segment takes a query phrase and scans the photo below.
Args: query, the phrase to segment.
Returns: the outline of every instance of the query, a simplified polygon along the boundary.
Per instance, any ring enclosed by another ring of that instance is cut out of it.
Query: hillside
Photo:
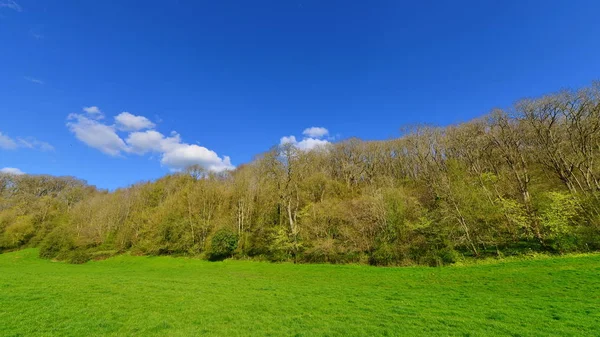
[[[279,145],[234,170],[214,173],[196,165],[153,182],[141,183],[111,192],[100,190],[74,178],[0,174],[0,251],[39,246],[42,257],[79,262],[86,261],[98,254],[105,255],[127,252],[144,255],[177,255],[200,256],[214,260],[232,257],[277,261],[351,263],[379,265],[433,265],[450,264],[462,259],[544,252],[549,253],[586,252],[600,250],[600,86],[595,84],[575,91],[566,91],[534,99],[526,99],[505,110],[497,109],[479,119],[458,125],[443,127],[420,126],[407,129],[400,138],[377,142],[348,139],[307,150],[290,143]]]

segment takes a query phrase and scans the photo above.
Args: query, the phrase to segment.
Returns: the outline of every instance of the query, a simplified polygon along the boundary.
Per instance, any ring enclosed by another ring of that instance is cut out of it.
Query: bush
[[[211,245],[209,250],[208,255],[209,260],[214,261],[218,261],[232,256],[234,252],[237,247],[239,238],[237,234],[232,231],[228,229],[221,229],[216,232],[213,236],[211,240]]]
[[[16,248],[20,247],[24,245],[34,236],[35,232],[32,217],[28,216],[15,217],[14,222],[7,226],[4,233],[4,238],[0,237],[1,245],[7,248]]]
[[[339,250],[336,243],[334,239],[329,238],[327,239],[317,239],[314,245],[303,252],[302,257],[303,262],[315,263],[346,263],[350,257],[346,253]]]
[[[60,255],[66,254],[75,249],[76,247],[73,241],[70,237],[69,233],[65,230],[61,228],[57,228],[49,234],[42,242],[40,246],[39,256],[42,258],[49,259],[57,258]]]
[[[92,257],[91,254],[84,250],[80,249],[76,249],[76,250],[69,252],[66,256],[66,262],[73,264],[82,264],[87,262],[91,260]]]
[[[90,252],[90,255],[91,259],[96,260],[104,260],[114,256],[120,253],[116,250],[102,250],[100,251],[96,251]]]
[[[450,248],[446,247],[441,249],[432,251],[421,259],[421,264],[426,264],[433,267],[437,267],[456,263],[460,259],[460,254],[456,251]]]
[[[384,266],[394,265],[397,261],[397,257],[391,244],[387,243],[381,243],[372,253],[369,258],[369,262],[371,265]]]

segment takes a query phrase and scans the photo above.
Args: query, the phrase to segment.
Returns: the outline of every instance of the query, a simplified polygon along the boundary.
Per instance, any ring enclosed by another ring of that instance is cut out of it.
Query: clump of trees
[[[157,255],[169,254],[203,256],[210,259],[220,259],[232,256],[282,261],[342,263],[367,263],[375,265],[448,264],[464,257],[498,256],[536,252],[557,253],[600,250],[600,85],[595,84],[577,91],[565,91],[535,99],[523,100],[507,110],[496,109],[486,116],[463,124],[445,127],[418,126],[405,129],[402,137],[385,141],[362,141],[354,138],[309,151],[303,151],[290,144],[275,147],[233,171],[216,174],[193,167],[186,171],[111,192],[99,190],[75,178],[0,174],[0,251],[39,245],[41,256],[77,262],[127,251],[138,254]]]

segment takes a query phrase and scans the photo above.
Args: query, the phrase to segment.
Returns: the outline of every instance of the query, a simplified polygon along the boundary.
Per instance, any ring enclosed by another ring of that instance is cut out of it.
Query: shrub
[[[232,256],[238,244],[238,235],[232,231],[224,228],[217,231],[213,236],[211,240],[211,244],[208,256],[209,260],[214,261],[218,261]]]
[[[2,245],[8,248],[16,248],[25,245],[31,238],[35,234],[35,230],[33,224],[32,225],[33,220],[31,216],[21,216],[15,218],[14,222],[7,226],[5,230],[3,239],[3,244]]]
[[[57,258],[60,255],[65,254],[72,250],[76,248],[75,244],[65,229],[59,227],[50,233],[42,242],[40,246],[39,256],[42,258],[49,259]]]
[[[96,260],[104,260],[114,256],[118,254],[120,252],[116,250],[100,250],[102,251],[98,251],[90,252],[90,255],[91,259]]]
[[[576,224],[583,222],[580,218],[580,214],[582,210],[579,202],[574,195],[564,192],[548,192],[543,195],[539,203],[541,221],[549,247],[554,251],[562,253],[577,250],[578,246],[578,241],[576,235],[578,225]]]
[[[294,257],[294,252],[295,244],[291,239],[286,228],[281,226],[276,226],[278,227],[274,228],[271,234],[271,240],[269,248],[269,258],[272,262],[276,262],[285,261],[290,259]],[[297,243],[295,247],[298,247]]]
[[[325,239],[317,239],[314,245],[305,251],[302,256],[303,261],[307,262],[316,263],[337,263],[344,262],[345,257],[337,248],[335,240],[330,238]]]
[[[456,251],[447,247],[437,250],[433,250],[422,259],[421,258],[421,263],[434,267],[442,266],[456,263],[460,259],[460,254]]]
[[[80,249],[76,249],[68,253],[66,257],[66,261],[69,263],[74,264],[82,264],[87,262],[92,259],[91,258],[91,254],[84,250]]]
[[[396,255],[393,248],[391,244],[387,243],[381,243],[372,253],[369,258],[369,262],[371,265],[386,266],[393,265],[397,260]]]

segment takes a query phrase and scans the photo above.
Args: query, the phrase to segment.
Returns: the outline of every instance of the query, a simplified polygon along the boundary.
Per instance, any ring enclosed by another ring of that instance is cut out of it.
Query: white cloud
[[[98,119],[103,119],[104,117],[104,115],[100,109],[96,106],[92,106],[88,107],[83,107],[83,111],[91,118]]]
[[[89,146],[97,149],[106,154],[113,156],[120,155],[121,151],[126,151],[127,147],[125,143],[117,134],[114,126],[106,125],[80,114],[69,114],[68,119],[67,126],[71,132],[75,133],[75,137]]]
[[[330,142],[326,140],[319,139],[313,138],[304,138],[304,139],[296,144],[296,145],[299,149],[307,151],[313,149],[327,146]]]
[[[220,157],[213,151],[199,145],[184,143],[178,133],[174,132],[167,136],[155,130],[140,130],[156,127],[145,116],[137,116],[124,112],[115,117],[116,125],[107,125],[82,114],[69,114],[67,125],[77,138],[89,146],[113,156],[128,154],[144,155],[150,153],[160,154],[161,164],[168,167],[172,170],[181,170],[192,165],[200,165],[211,171],[219,172],[236,168],[231,163],[230,158],[226,156]],[[118,135],[118,131],[129,132],[127,136],[122,138]]]
[[[136,132],[130,133],[126,141],[129,146],[129,151],[133,153],[140,154],[144,154],[150,152],[160,152],[164,145],[165,139],[164,135],[159,132],[152,130],[148,130],[144,132]]]
[[[88,114],[99,114],[101,113],[100,109],[96,106],[92,106],[88,107],[83,107],[83,111]]]
[[[291,135],[289,136],[285,136],[280,139],[280,145],[283,145],[291,143],[292,144],[297,144],[297,140],[296,140],[295,136]]]
[[[13,0],[0,0],[0,8],[3,8],[1,7],[12,9],[18,12],[22,12],[22,9],[20,5],[18,4]]]
[[[45,83],[42,80],[30,77],[24,77],[24,79],[33,83],[42,85]]]
[[[7,167],[0,169],[0,173],[16,175],[21,175],[25,174],[24,172],[17,168]]]
[[[179,134],[174,132],[170,137],[166,137],[162,134],[154,130],[149,130],[142,132],[136,132],[130,133],[126,141],[129,147],[130,152],[138,154],[144,154],[150,152],[160,153],[162,156],[160,163],[175,170],[180,170],[186,167],[197,164],[202,166],[211,171],[221,171],[235,168],[231,163],[230,158],[225,155],[222,159],[213,151],[199,145],[183,143]]]
[[[16,149],[18,146],[16,142],[13,139],[6,135],[3,135],[1,131],[0,133],[0,148],[3,149]]]
[[[115,120],[119,129],[125,131],[136,131],[146,129],[150,129],[155,127],[155,124],[153,123],[147,118],[143,116],[137,116],[132,114],[128,112],[123,112],[116,116]]]
[[[308,128],[303,131],[303,135],[304,135],[311,138],[321,138],[327,135],[329,132],[326,128],[322,127],[311,127],[309,128]]]
[[[301,141],[297,141],[296,137],[292,135],[288,136],[285,136],[280,139],[280,145],[291,144],[297,148],[304,151],[308,151],[313,149],[327,146],[330,142],[319,138],[327,134],[328,134],[328,130],[324,128],[319,128],[313,127],[304,130],[303,135],[313,135],[313,137],[304,137]]]
[[[161,161],[161,163],[173,169],[178,170],[183,169],[194,164],[198,164],[211,171],[219,172],[226,170],[230,170],[235,168],[231,163],[230,159],[227,155],[221,158],[213,151],[198,145],[181,143],[163,154]]]

